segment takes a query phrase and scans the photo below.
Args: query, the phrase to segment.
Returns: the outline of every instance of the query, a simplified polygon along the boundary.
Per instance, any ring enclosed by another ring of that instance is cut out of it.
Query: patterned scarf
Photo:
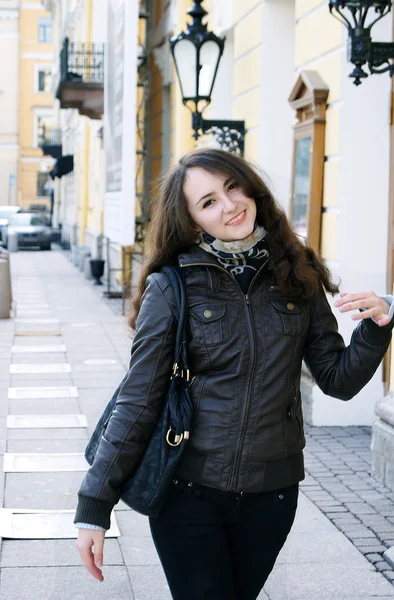
[[[205,233],[201,234],[201,240],[199,247],[215,256],[220,264],[236,279],[245,294],[247,291],[250,283],[257,271],[270,256],[270,253],[265,239],[267,234],[266,229],[257,225],[252,234],[243,240],[228,242],[224,242]]]

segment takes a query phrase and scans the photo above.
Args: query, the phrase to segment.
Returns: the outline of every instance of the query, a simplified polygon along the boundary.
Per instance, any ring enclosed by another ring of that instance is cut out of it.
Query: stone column
[[[372,437],[372,475],[381,483],[394,491],[394,397],[393,393],[389,393],[386,397],[379,401],[376,406],[375,411],[378,418],[373,424]]]

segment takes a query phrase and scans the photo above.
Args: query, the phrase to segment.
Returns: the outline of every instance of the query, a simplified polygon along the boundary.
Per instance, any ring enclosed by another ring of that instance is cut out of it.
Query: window
[[[41,43],[52,43],[52,19],[47,17],[40,17],[38,25],[38,41]]]
[[[37,88],[38,92],[44,92],[49,93],[51,90],[51,77],[52,73],[50,68],[44,68],[46,69],[42,69],[38,70],[37,77]]]
[[[52,111],[48,111],[50,112],[46,114],[40,114],[36,115],[35,134],[34,146],[39,146],[43,144],[47,138],[47,135],[50,131],[52,124]]]
[[[324,162],[325,132],[325,117],[329,90],[318,73],[314,71],[301,72],[288,101],[296,112],[296,123],[294,127],[294,141],[292,187],[290,217],[294,230],[319,254],[320,248],[320,237],[322,213]]]
[[[46,196],[50,196],[50,194],[52,186],[50,181],[50,177],[48,172],[37,172],[37,196],[41,197]]]

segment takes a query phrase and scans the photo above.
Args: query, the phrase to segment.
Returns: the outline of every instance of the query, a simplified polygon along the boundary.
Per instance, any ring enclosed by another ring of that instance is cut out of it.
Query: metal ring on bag
[[[178,437],[179,438],[177,442],[176,440],[176,443],[172,443],[169,438],[171,432],[171,428],[167,431],[166,440],[169,445],[173,447],[179,446],[183,440],[184,435],[183,433],[179,436],[175,436],[175,441]]]

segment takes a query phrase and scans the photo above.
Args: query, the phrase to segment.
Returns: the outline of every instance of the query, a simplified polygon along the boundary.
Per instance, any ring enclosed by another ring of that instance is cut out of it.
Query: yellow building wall
[[[262,1],[246,0],[242,3],[233,0],[234,47],[233,109],[233,119],[245,120],[247,132],[245,139],[245,158],[258,162],[260,138],[259,129],[260,122],[262,71],[263,67],[262,60],[261,46],[263,42],[262,23]]]
[[[38,27],[40,17],[51,17],[50,13],[44,10],[37,10],[37,2],[30,0],[21,3],[19,24],[20,42],[19,50],[20,54],[19,75],[19,131],[20,153],[18,164],[18,201],[22,208],[27,208],[29,204],[39,202],[49,206],[49,198],[37,198],[37,173],[41,171],[42,151],[35,144],[34,135],[35,109],[52,109],[54,102],[53,97],[50,93],[36,92],[36,85],[37,69],[36,65],[48,65],[52,63],[53,43],[38,43]]]
[[[327,160],[324,166],[324,179],[323,206],[329,211],[322,214],[321,240],[321,257],[328,261],[337,261],[337,239],[338,221],[340,217],[337,200],[337,186],[341,165],[339,159],[339,138],[341,123],[341,104],[342,56],[341,50],[345,29],[328,11],[327,3],[320,0],[296,0],[295,58],[296,68],[300,70],[305,68],[317,71],[329,88],[329,93],[326,120],[325,155]]]

